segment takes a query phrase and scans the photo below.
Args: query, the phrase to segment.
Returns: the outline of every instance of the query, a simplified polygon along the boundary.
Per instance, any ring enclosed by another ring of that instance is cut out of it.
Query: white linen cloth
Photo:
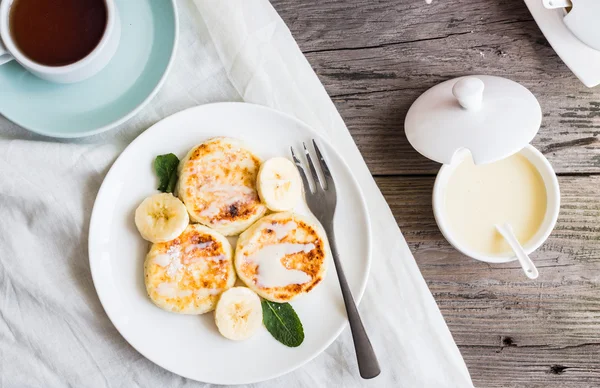
[[[55,140],[34,135],[0,117],[0,387],[160,387],[207,386],[170,373],[142,357],[120,336],[105,314],[95,293],[88,264],[87,243],[89,218],[97,191],[112,162],[130,141],[155,122],[184,108],[217,101],[244,101],[266,105],[296,116],[332,140],[355,174],[366,196],[373,225],[373,262],[367,289],[359,308],[383,370],[377,379],[365,381],[359,377],[349,329],[321,355],[303,367],[285,376],[253,386],[258,387],[405,387],[414,388],[473,387],[460,354],[383,197],[379,191],[340,116],[283,22],[267,0],[180,0],[178,4],[181,24],[179,45],[174,66],[162,90],[142,112],[120,127],[102,135],[71,141]]]

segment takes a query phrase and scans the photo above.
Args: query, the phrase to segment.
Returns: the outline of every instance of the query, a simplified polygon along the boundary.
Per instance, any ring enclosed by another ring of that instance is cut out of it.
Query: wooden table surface
[[[338,108],[386,198],[464,358],[477,387],[600,387],[600,180],[600,88],[588,89],[575,78],[548,44],[522,1],[464,0],[435,0],[431,6],[420,0],[273,0],[274,5],[289,27]],[[532,144],[545,154],[558,173],[563,198],[558,224],[548,241],[532,256],[541,273],[537,281],[528,281],[516,264],[494,265],[477,262],[455,251],[442,236],[435,223],[430,202],[435,175],[440,166],[414,151],[405,138],[403,124],[408,107],[422,92],[442,81],[467,74],[487,74],[508,77],[528,87],[538,98],[543,110],[543,124]]]

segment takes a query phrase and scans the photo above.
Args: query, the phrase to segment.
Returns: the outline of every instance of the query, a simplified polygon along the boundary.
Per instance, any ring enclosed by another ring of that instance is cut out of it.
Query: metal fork
[[[334,217],[337,199],[335,184],[330,171],[314,139],[312,143],[324,178],[323,186],[321,183],[311,156],[305,144],[303,146],[310,172],[314,185],[312,189],[308,179],[308,174],[304,165],[297,157],[292,146],[290,149],[292,157],[302,179],[305,191],[305,195],[308,207],[324,228],[328,237],[340,285],[353,339],[360,374],[362,378],[367,379],[374,378],[380,374],[380,367],[372,346],[364,327],[352,295],[338,255],[334,230]]]

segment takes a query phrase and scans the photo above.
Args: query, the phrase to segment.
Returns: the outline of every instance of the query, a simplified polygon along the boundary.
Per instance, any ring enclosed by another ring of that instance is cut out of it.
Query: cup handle
[[[1,40],[0,41],[0,65],[2,65],[14,59],[8,52],[5,47]]]

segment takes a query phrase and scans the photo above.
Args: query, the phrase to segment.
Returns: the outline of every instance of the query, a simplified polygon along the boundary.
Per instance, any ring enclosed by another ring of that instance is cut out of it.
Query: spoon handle
[[[563,8],[572,6],[572,2],[569,0],[543,0],[544,7],[548,9]]]
[[[511,247],[521,265],[526,275],[531,279],[535,279],[539,276],[539,272],[534,264],[522,247],[515,235],[513,230],[510,224],[507,223],[501,226],[496,224],[497,229]]]

